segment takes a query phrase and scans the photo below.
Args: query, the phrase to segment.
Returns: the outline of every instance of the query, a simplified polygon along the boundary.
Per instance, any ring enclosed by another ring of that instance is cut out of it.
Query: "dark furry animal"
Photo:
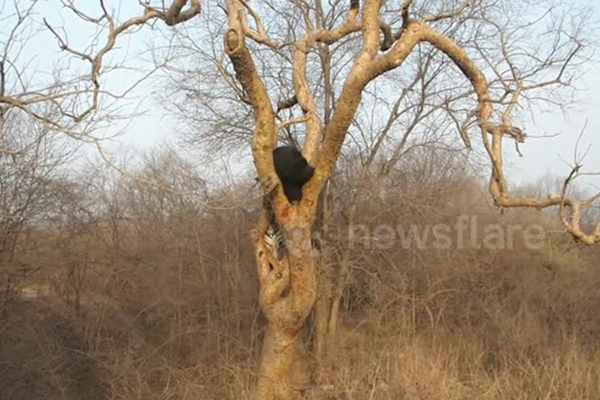
[[[299,202],[302,198],[302,187],[310,180],[314,173],[314,169],[307,161],[299,150],[292,146],[280,146],[273,151],[273,156],[275,169],[283,187],[284,193],[290,202]],[[286,252],[284,237],[275,220],[274,214],[272,215],[270,225],[265,235],[265,243],[273,255],[278,260],[282,260]]]
[[[299,150],[292,146],[281,146],[276,148],[273,152],[274,163],[276,172],[283,185],[284,193],[290,202],[296,202],[302,199],[302,186],[309,181],[313,175],[314,169],[307,161]]]

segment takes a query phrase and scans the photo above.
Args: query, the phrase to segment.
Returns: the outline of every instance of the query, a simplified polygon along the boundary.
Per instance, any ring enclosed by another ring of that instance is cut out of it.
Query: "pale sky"
[[[512,182],[530,182],[548,175],[566,176],[571,171],[564,161],[572,162],[575,143],[587,121],[587,126],[580,145],[580,149],[585,150],[588,146],[592,146],[584,164],[586,171],[595,171],[600,172],[600,64],[589,64],[587,72],[579,86],[583,89],[581,93],[582,102],[572,106],[572,110],[566,115],[558,113],[536,115],[536,121],[530,121],[525,128],[527,134],[531,136],[521,148],[524,157],[519,157],[513,149],[512,143],[506,143],[508,168]],[[172,130],[168,121],[162,118],[159,111],[157,114],[139,119],[128,134],[122,138],[123,142],[138,147],[145,147],[164,138]],[[586,184],[597,182],[596,187],[600,187],[600,178],[586,179]],[[600,17],[598,10],[598,5],[591,0],[582,0],[589,4],[595,5],[596,16]],[[148,106],[152,107],[152,100],[148,98]],[[545,138],[534,138],[541,136],[550,136]]]
[[[584,101],[574,106],[567,116],[558,113],[537,115],[535,121],[530,121],[525,128],[527,134],[531,136],[552,136],[544,139],[531,138],[522,146],[523,158],[518,157],[512,149],[512,144],[507,143],[506,148],[510,149],[507,156],[509,171],[512,181],[525,182],[534,180],[549,174],[564,176],[570,171],[561,158],[569,162],[573,160],[574,143],[587,121],[587,126],[580,148],[585,150],[590,144],[592,148],[586,160],[585,165],[587,171],[600,171],[600,65],[590,65],[580,85],[584,90],[581,94]],[[147,111],[147,115],[132,120],[126,133],[117,140],[125,147],[143,151],[158,143],[178,138],[172,121],[166,118],[161,109],[152,96],[152,90],[156,90],[149,83],[134,92],[141,110]],[[113,59],[126,61],[126,65],[139,67],[149,55],[142,53],[152,39],[154,33],[146,28],[140,32],[119,39],[120,51],[110,55]],[[81,47],[90,40],[85,34],[77,35],[78,31],[84,32],[85,27],[63,9],[59,15],[54,8],[46,8],[46,15],[53,26],[64,24],[70,34],[70,45]],[[54,60],[64,56],[58,49],[55,40],[47,34],[30,44],[32,53],[37,55],[37,71],[44,70]],[[112,9],[124,8],[120,12],[122,19],[139,13],[140,9],[136,2],[127,2],[113,1]],[[130,71],[113,74],[107,84],[114,88],[125,87],[131,82],[133,73]],[[578,0],[594,6],[596,18],[600,19],[597,0]],[[598,182],[595,186],[600,188],[600,178],[587,179],[588,183]],[[0,4],[10,4],[9,0],[0,0]],[[55,7],[47,3],[46,7]],[[88,66],[81,64],[87,70]],[[52,55],[49,59],[45,55]]]
[[[564,177],[571,171],[564,161],[571,163],[574,157],[575,144],[581,132],[585,128],[579,147],[581,152],[587,150],[588,146],[592,146],[583,164],[586,171],[591,172],[600,172],[600,65],[590,65],[590,69],[584,77],[581,87],[586,88],[581,94],[585,101],[573,106],[574,111],[566,115],[558,113],[540,115],[535,122],[531,121],[526,127],[529,135],[533,136],[554,135],[559,136],[538,139],[532,138],[528,139],[522,147],[523,158],[519,157],[512,150],[509,158],[512,164],[511,172],[521,177],[522,181],[529,181],[549,174]],[[597,182],[595,187],[600,187],[600,178],[596,177],[595,179],[585,179],[589,183]],[[513,146],[507,144],[507,149]]]

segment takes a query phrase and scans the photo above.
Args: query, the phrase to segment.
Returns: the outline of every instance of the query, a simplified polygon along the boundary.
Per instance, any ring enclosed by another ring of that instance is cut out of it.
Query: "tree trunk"
[[[318,361],[325,362],[331,349],[335,346],[335,336],[339,319],[340,300],[346,283],[349,269],[349,249],[344,249],[340,263],[334,263],[332,257],[330,228],[331,208],[333,193],[331,185],[327,184],[320,197],[320,206],[318,211],[317,226],[321,234],[320,246],[321,251],[318,263],[318,289],[314,315],[315,335],[313,348]],[[355,212],[353,207],[350,212]]]
[[[314,351],[318,361],[323,362],[327,355],[328,346],[330,341],[329,336],[329,326],[331,307],[331,276],[330,265],[325,257],[321,257],[318,270],[318,276],[317,299],[315,304],[314,317],[315,334],[314,343]]]
[[[314,350],[318,361],[323,362],[327,359],[331,349],[335,348],[335,337],[339,320],[339,311],[343,290],[346,284],[349,268],[349,251],[345,250],[339,268],[334,270],[328,251],[324,251],[320,260],[318,276],[318,290],[314,316],[315,332]]]
[[[255,395],[256,400],[265,399],[286,399],[291,397],[291,382],[288,382],[292,372],[294,349],[294,344],[299,332],[286,332],[275,324],[269,323],[264,337],[259,369],[259,375]]]
[[[256,400],[291,399],[299,383],[306,383],[306,378],[294,381],[293,377],[298,377],[297,369],[303,369],[305,363],[299,334],[315,302],[317,287],[316,275],[312,254],[310,225],[299,219],[283,227],[287,253],[283,260],[277,260],[265,246],[263,230],[259,228],[253,232],[253,237],[260,281],[259,303],[268,323],[263,345],[259,368],[259,374],[255,394]]]

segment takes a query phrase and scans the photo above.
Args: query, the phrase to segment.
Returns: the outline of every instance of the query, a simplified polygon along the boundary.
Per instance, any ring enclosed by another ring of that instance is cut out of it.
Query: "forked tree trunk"
[[[266,246],[261,228],[253,231],[253,238],[261,288],[260,287],[259,303],[268,323],[264,339],[259,368],[259,373],[255,394],[256,400],[283,399],[293,398],[295,387],[292,377],[296,376],[294,368],[302,367],[303,354],[297,350],[301,348],[299,334],[315,302],[317,287],[315,269],[312,254],[310,225],[299,220],[300,224],[292,222],[282,228],[286,241],[287,255],[282,261],[276,260]]]
[[[269,323],[259,370],[256,398],[262,400],[291,397],[290,377],[294,358],[294,343],[317,297],[317,276],[312,253],[311,228],[315,217],[319,195],[332,175],[346,134],[356,114],[363,89],[374,78],[400,65],[422,38],[422,24],[407,24],[402,33],[402,40],[395,44],[391,50],[380,56],[379,14],[381,2],[376,0],[365,3],[361,22],[357,21],[359,2],[352,1],[345,22],[333,31],[323,30],[303,37],[296,44],[293,75],[295,99],[305,115],[306,137],[302,152],[315,167],[313,178],[303,187],[303,200],[298,204],[292,205],[285,198],[273,164],[273,151],[280,126],[275,122],[275,113],[265,82],[261,79],[245,41],[247,34],[269,46],[275,46],[261,31],[251,33],[245,12],[249,4],[237,0],[225,0],[230,25],[224,36],[224,47],[234,67],[238,81],[244,89],[244,97],[252,105],[256,120],[252,147],[255,164],[262,187],[269,198],[269,205],[265,207],[253,236],[260,282],[260,306]],[[321,124],[316,102],[312,96],[307,76],[307,59],[310,48],[317,42],[331,43],[360,30],[363,34],[363,47],[349,73],[333,113],[325,126]],[[324,353],[337,321],[337,308],[332,311],[331,302],[338,307],[339,301],[325,293],[318,307],[319,341],[317,347],[319,353]],[[265,246],[264,235],[271,220],[269,210],[275,215],[277,223],[283,231],[288,254],[281,262]],[[329,261],[324,271],[323,281],[330,280]],[[320,288],[326,293],[328,285],[323,283]]]

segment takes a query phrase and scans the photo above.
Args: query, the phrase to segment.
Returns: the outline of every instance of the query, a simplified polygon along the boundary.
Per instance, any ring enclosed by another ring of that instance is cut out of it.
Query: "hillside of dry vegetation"
[[[600,399],[600,293],[600,254],[597,249],[582,247],[558,232],[554,217],[533,210],[500,213],[488,204],[484,185],[449,168],[430,168],[378,183],[379,190],[357,191],[351,169],[342,169],[332,188],[336,200],[332,213],[329,242],[335,264],[349,263],[349,274],[342,301],[341,323],[327,363],[316,368],[311,380],[321,384],[302,389],[306,399]],[[80,192],[74,184],[71,196],[57,197],[63,216],[27,226],[16,239],[14,248],[2,255],[2,291],[0,295],[0,398],[6,399],[246,399],[256,378],[255,374],[265,322],[257,306],[258,284],[249,234],[255,218],[257,204],[209,209],[199,201],[159,188],[102,178],[90,181]],[[492,225],[503,232],[519,224],[510,246],[483,245],[480,238],[471,238]],[[441,224],[455,228],[462,218],[469,225],[460,245],[452,235],[450,246],[437,246],[433,227]],[[397,236],[388,243],[377,243],[376,238],[351,238],[354,226],[372,228],[384,224],[395,228]],[[533,225],[543,227],[549,232],[539,247],[528,249],[519,233]],[[358,204],[351,225],[347,216],[352,204]],[[237,189],[224,189],[217,195],[227,199]],[[310,327],[303,333],[309,341],[314,332]],[[426,238],[409,235],[429,232]]]

